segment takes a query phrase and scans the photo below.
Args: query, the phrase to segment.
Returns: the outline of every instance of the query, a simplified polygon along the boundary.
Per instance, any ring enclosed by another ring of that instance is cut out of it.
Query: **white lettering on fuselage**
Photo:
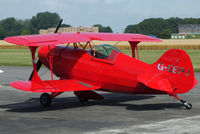
[[[184,73],[186,75],[184,76],[189,76],[190,72],[190,70],[189,68],[186,73],[186,69],[183,67],[176,66],[172,65],[169,65],[167,66],[162,63],[159,63],[158,66],[158,70],[162,70],[160,71],[166,70],[171,73],[176,74],[180,74]]]

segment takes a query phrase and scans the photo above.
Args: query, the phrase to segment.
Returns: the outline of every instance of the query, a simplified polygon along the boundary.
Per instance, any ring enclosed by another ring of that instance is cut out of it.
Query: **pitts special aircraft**
[[[194,88],[198,82],[194,75],[194,71],[192,63],[187,53],[183,50],[175,49],[169,50],[160,57],[160,59],[153,64],[148,64],[136,59],[135,52],[137,49],[137,45],[141,42],[159,42],[162,40],[139,34],[124,34],[102,33],[56,33],[59,26],[58,26],[54,34],[38,35],[16,36],[5,38],[7,42],[19,45],[29,46],[32,55],[33,71],[30,77],[29,81],[17,81],[10,84],[13,87],[20,90],[43,93],[40,98],[40,103],[44,106],[49,106],[53,98],[64,92],[73,91],[80,101],[87,101],[91,99],[97,100],[105,98],[93,90],[121,93],[134,94],[165,94],[176,97],[187,109],[191,109],[192,105],[178,97],[177,94],[185,93]],[[91,40],[108,41],[128,41],[132,50],[132,57],[124,54],[118,49],[113,46],[105,44],[91,47]],[[51,80],[43,80],[39,77],[38,72],[42,64],[48,68],[51,72]],[[38,61],[36,62],[35,54],[38,47],[41,47],[38,52]],[[53,80],[53,74],[61,78],[59,80]],[[67,46],[57,44],[69,44]],[[75,47],[69,47],[70,43]],[[85,49],[88,45],[91,49]]]

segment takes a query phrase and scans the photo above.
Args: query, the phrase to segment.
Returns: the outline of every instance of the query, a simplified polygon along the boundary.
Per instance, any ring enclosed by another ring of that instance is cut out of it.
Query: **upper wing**
[[[86,42],[92,40],[84,36],[79,36],[78,34],[72,33],[66,33],[64,34],[54,34],[38,35],[32,35],[20,36],[16,36],[5,38],[4,40],[10,43],[17,44],[17,45],[32,46],[39,46],[50,45],[63,44],[67,43],[82,42]]]
[[[160,42],[161,40],[159,39],[150,37],[145,35],[139,34],[125,34],[107,33],[57,33],[59,34],[55,34],[37,35],[32,35],[20,36],[16,36],[5,38],[5,42],[6,40],[7,42],[19,45],[32,46],[54,45],[58,44],[62,44],[78,42],[87,42],[92,40],[111,41],[133,41],[142,42],[140,41],[149,42]]]
[[[123,33],[125,34],[113,33],[82,33],[84,36],[84,34],[89,36],[90,38],[90,39],[94,40],[109,41],[129,41],[144,42],[161,42],[161,40],[156,38],[151,37],[146,35],[140,34],[131,34]]]
[[[50,80],[38,82],[32,81],[18,81],[10,83],[11,86],[17,89],[24,90],[22,91],[38,92],[42,93],[51,92],[57,92],[74,91],[83,91],[99,89],[101,87],[91,85],[91,84],[86,83],[78,80],[70,79],[68,80]]]

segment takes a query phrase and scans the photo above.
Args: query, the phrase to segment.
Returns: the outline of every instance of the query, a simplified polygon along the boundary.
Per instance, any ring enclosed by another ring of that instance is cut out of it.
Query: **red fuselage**
[[[50,49],[45,46],[40,48],[39,53],[39,59],[46,67],[50,69],[49,60],[52,56],[52,70],[54,74],[62,79],[75,79],[80,80],[103,88],[99,90],[111,92],[125,93],[136,94],[134,93],[142,94],[146,94],[150,93],[152,94],[159,93],[163,93],[156,90],[151,89],[148,87],[142,84],[137,81],[137,76],[139,75],[152,73],[158,71],[154,67],[148,64],[131,57],[120,52],[116,52],[110,55],[110,57],[105,59],[100,59],[96,58],[90,54],[88,50],[80,49],[71,47],[59,46],[55,46]]]

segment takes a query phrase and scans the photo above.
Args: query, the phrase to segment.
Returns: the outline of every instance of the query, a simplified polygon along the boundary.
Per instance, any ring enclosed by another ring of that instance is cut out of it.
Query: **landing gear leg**
[[[176,95],[172,95],[179,100],[185,107],[185,110],[191,110],[192,108],[192,104],[187,102],[184,100],[180,98]]]

